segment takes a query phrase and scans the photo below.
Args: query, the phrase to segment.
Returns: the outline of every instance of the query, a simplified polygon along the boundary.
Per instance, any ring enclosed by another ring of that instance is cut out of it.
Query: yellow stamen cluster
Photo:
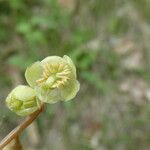
[[[38,85],[39,84],[40,84],[47,81],[49,77],[55,77],[56,79],[52,86],[50,87],[52,88],[56,88],[60,87],[60,86],[65,84],[69,79],[69,75],[71,72],[69,66],[66,64],[61,63],[57,63],[53,64],[45,63],[43,66],[43,70],[44,68],[43,72],[42,77],[36,81]]]

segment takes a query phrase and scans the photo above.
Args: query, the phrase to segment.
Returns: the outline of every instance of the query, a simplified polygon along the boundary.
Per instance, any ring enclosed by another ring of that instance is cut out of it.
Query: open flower
[[[21,85],[17,86],[15,89],[14,88],[11,92],[7,97],[6,100],[6,104],[10,110],[16,113],[21,116],[25,116],[30,114],[37,110],[39,105],[39,101],[37,99],[35,95],[35,92],[31,87],[23,85]]]
[[[54,103],[61,100],[64,101],[70,100],[75,97],[75,96],[79,90],[79,83],[76,79],[76,70],[75,66],[72,61],[69,57],[65,55],[64,57],[52,56],[46,57],[44,60],[33,63],[30,67],[28,67],[25,73],[25,77],[29,85],[34,88],[37,96],[41,101],[49,103]]]

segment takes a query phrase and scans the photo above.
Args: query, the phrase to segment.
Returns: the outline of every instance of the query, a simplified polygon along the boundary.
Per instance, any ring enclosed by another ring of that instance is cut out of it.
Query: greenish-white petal
[[[64,86],[61,90],[61,95],[62,99],[60,100],[67,101],[73,99],[76,95],[80,88],[80,85],[78,81],[76,80],[73,81],[73,80],[69,82],[68,85]]]
[[[35,89],[37,97],[38,97],[40,101],[47,103],[55,103],[60,100],[61,100],[60,91],[60,90],[56,88],[57,89],[51,89],[43,87],[36,87]]]
[[[31,114],[37,110],[39,108],[37,107],[33,107],[31,108],[25,109],[17,111],[16,112],[17,115],[22,116],[27,116]]]
[[[49,56],[47,57],[41,61],[42,64],[49,63],[51,64],[56,63],[65,63],[65,62],[62,57],[56,56]]]
[[[35,97],[35,93],[34,89],[31,88],[31,87],[23,85],[21,85],[17,86],[13,91],[13,94],[14,98],[22,101],[27,101],[25,100],[31,99]]]
[[[64,61],[65,60],[72,70],[75,77],[76,79],[76,68],[73,62],[69,56],[65,55],[63,57]]]
[[[43,71],[43,69],[40,62],[39,61],[34,63],[26,69],[25,76],[26,80],[31,87],[37,86],[35,85],[37,84],[36,81],[40,78],[41,78]]]

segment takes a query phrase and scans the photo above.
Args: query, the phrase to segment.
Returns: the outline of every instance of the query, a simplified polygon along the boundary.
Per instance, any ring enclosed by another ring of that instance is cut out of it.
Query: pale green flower
[[[35,92],[31,87],[23,85],[20,85],[18,86],[14,89],[11,91],[11,93],[7,96],[6,100],[6,104],[10,110],[21,116],[25,116],[30,114],[37,110],[39,105],[40,105],[36,97]]]
[[[50,103],[54,103],[61,100],[64,101],[70,100],[74,98],[79,90],[79,83],[76,79],[76,70],[75,66],[72,61],[69,57],[65,55],[64,57],[54,56],[50,56],[45,58],[44,60],[33,63],[30,67],[28,67],[25,73],[25,77],[29,85],[35,89],[37,97],[42,101],[45,102]]]

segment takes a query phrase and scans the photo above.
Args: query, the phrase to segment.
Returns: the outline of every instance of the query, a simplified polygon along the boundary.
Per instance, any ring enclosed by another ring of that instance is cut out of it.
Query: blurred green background
[[[24,72],[27,66],[35,61],[40,60],[50,55],[57,55],[62,56],[66,54],[72,58],[77,66],[78,76],[81,86],[80,92],[74,100],[64,103],[59,103],[52,105],[47,105],[45,112],[41,114],[37,121],[33,124],[22,134],[21,139],[23,145],[26,150],[150,150],[150,41],[150,0],[54,0],[0,0],[0,140],[23,120],[5,107],[5,98],[12,88],[19,84],[27,84],[24,78]]]

